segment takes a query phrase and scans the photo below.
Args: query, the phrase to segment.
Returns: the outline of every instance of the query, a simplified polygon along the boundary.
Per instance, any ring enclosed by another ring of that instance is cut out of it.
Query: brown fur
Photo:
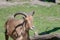
[[[9,36],[14,40],[30,40],[29,35],[29,31],[33,26],[33,22],[32,24],[33,20],[32,22],[33,18],[31,15],[26,15],[22,13],[20,13],[20,14],[26,16],[22,19],[24,20],[18,20],[14,18],[16,17],[14,16],[19,15],[19,13],[18,13],[14,14],[14,15],[13,19],[12,17],[8,19],[6,23],[5,24],[5,40],[8,40]],[[34,15],[34,12],[33,13]]]

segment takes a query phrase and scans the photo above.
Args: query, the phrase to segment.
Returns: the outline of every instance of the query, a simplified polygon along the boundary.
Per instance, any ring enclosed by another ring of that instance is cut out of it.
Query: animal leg
[[[5,32],[5,40],[8,40],[9,38],[9,36],[7,34],[7,29]]]

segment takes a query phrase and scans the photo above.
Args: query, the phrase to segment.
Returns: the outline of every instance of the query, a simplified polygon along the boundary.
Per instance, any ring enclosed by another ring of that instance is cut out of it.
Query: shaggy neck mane
[[[27,26],[28,24],[26,20],[24,20],[23,23],[20,24],[16,26],[12,33],[12,36],[15,31],[17,34],[17,37],[15,38],[18,38],[22,36],[23,36],[23,40],[30,40],[29,34],[29,30],[25,27],[29,27]],[[16,28],[20,27],[21,25],[22,27],[21,31],[22,29],[23,31],[24,32],[20,34],[22,35],[18,35],[17,31],[16,30]]]

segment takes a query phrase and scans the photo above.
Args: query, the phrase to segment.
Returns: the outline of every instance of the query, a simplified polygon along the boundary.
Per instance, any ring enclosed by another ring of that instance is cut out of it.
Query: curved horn
[[[27,14],[26,14],[22,12],[14,14],[14,18],[15,17],[20,14],[26,17],[27,17]]]

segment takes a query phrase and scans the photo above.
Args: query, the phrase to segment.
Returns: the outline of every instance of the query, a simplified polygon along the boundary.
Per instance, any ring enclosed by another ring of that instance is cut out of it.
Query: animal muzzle
[[[33,26],[29,29],[33,30],[35,27],[36,26]]]

